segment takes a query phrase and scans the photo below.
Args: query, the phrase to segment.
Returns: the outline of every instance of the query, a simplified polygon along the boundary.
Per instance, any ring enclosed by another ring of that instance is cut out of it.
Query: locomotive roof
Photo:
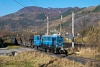
[[[43,35],[41,36],[43,37],[61,37],[58,35]],[[35,35],[33,36],[40,36],[42,35]]]
[[[57,35],[43,35],[43,37],[60,37]]]

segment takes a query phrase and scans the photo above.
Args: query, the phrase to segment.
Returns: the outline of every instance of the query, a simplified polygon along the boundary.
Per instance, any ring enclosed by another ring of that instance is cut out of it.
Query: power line
[[[33,4],[35,4],[36,6],[36,4],[40,7],[41,7],[39,3],[35,0],[31,0]],[[49,16],[46,14],[46,12],[45,14],[43,10],[38,8],[40,12],[44,13],[45,17]],[[35,1],[35,2],[34,3],[34,1]]]
[[[33,1],[33,0],[31,0],[33,4],[34,4],[40,7],[40,5],[38,4],[38,2],[36,1],[35,0]],[[43,10],[38,8],[40,12],[44,12],[42,11]],[[35,2],[34,1],[35,1]]]
[[[26,5],[25,4],[22,0],[20,0],[22,4]],[[30,10],[33,12],[34,12],[32,9],[28,8]],[[27,8],[26,6],[25,8]]]
[[[22,0],[20,0],[21,2],[21,3],[25,5]]]
[[[13,0],[13,1],[27,9],[33,12],[35,12],[33,10],[29,8],[24,5],[23,5],[24,3],[20,0],[22,2],[23,4],[21,4],[21,3],[15,0]],[[42,9],[39,9],[40,12],[43,12]],[[36,4],[33,0],[30,0],[35,4]],[[37,2],[38,6],[39,4]]]
[[[36,0],[32,1],[34,0],[30,0],[36,5],[36,3],[39,7],[40,5]],[[35,1],[35,2],[34,3],[34,1]]]
[[[15,0],[13,0],[13,1],[27,9],[33,12],[35,12],[33,10],[27,7]]]
[[[31,0],[33,4],[37,5],[36,4],[33,0]]]
[[[41,6],[37,1],[38,0],[35,0],[38,5]]]

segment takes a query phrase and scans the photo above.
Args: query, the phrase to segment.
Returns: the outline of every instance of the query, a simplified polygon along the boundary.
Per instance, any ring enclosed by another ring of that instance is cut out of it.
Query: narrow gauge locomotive
[[[67,52],[63,49],[64,41],[64,37],[57,35],[41,35],[43,36],[39,35],[34,35],[33,40],[33,46],[37,48],[37,50],[39,46],[40,47],[44,49],[45,49],[45,51],[49,50],[51,52],[52,51],[54,53],[63,53]]]

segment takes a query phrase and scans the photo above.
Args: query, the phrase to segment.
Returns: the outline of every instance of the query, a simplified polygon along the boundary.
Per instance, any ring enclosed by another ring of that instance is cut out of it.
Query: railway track
[[[95,60],[93,59],[81,57],[73,55],[60,54],[55,54],[48,51],[46,53],[44,49],[43,51],[40,47],[38,50],[33,48],[27,47],[28,48],[33,49],[38,52],[51,56],[54,56],[60,58],[64,58],[70,60],[74,62],[78,62],[84,65],[89,61],[92,63],[97,62],[98,62],[99,67],[100,65],[100,61]],[[22,46],[20,47],[24,47],[26,46]]]
[[[62,58],[70,60],[74,62],[76,62],[80,63],[84,65],[88,63],[89,62],[91,64],[96,64],[98,66],[96,67],[100,67],[100,59],[99,61],[97,60],[92,59],[88,58],[81,57],[73,55],[67,55],[66,57],[66,54],[56,54],[48,52],[47,52],[40,50],[35,50],[44,54],[46,54],[50,56],[54,56],[60,58]]]
[[[86,58],[80,57],[76,57],[71,55],[61,54],[56,54],[48,52],[46,52],[43,50],[35,50],[37,51],[50,56],[55,56],[59,58],[63,58],[74,61],[74,62],[78,62],[85,65],[87,63],[88,59]]]

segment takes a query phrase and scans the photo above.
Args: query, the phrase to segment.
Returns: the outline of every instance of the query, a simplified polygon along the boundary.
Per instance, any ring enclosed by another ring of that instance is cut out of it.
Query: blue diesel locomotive
[[[33,40],[33,46],[35,46],[38,50],[38,47],[40,47],[46,50],[44,51],[48,51],[47,50],[54,52],[55,53],[62,53],[63,52],[64,53],[65,52],[63,48],[64,42],[64,37],[57,35],[41,35],[43,36],[39,35],[34,35]]]

